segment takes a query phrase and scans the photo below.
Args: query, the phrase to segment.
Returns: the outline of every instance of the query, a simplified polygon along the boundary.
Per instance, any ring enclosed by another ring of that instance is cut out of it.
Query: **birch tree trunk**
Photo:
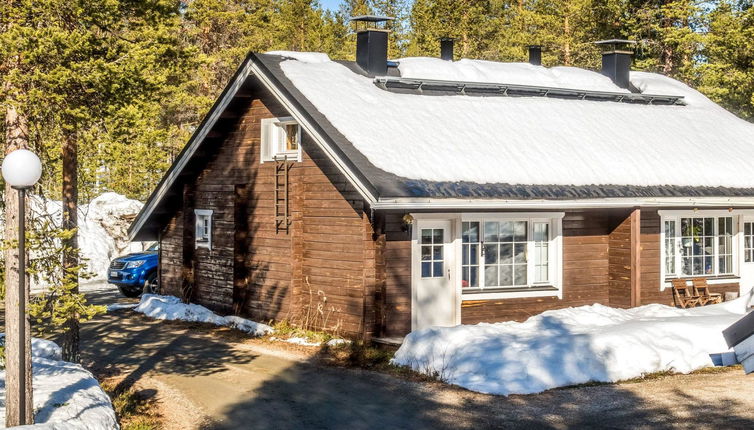
[[[66,230],[76,229],[78,225],[77,205],[78,201],[78,179],[77,175],[78,163],[78,149],[76,133],[66,135],[63,143],[62,160],[62,213],[63,217],[62,228]],[[79,263],[78,252],[78,231],[71,238],[66,240],[64,244],[66,249],[63,259],[63,275],[66,283],[73,283],[73,287],[70,292],[77,295],[79,291],[78,280],[78,268]],[[80,362],[79,345],[79,314],[74,314],[69,316],[64,326],[64,335],[62,349],[62,359],[76,363]]]
[[[23,416],[26,424],[31,424],[33,419],[30,325],[27,314],[20,315],[19,276],[26,276],[19,274],[18,262],[19,252],[17,247],[11,247],[5,251],[5,320],[6,400],[6,427],[20,425]],[[5,155],[15,150],[28,148],[28,131],[25,118],[12,106],[5,109]],[[19,208],[18,191],[5,184],[5,219],[4,238],[8,241],[14,241],[18,236],[18,212]],[[20,381],[17,377],[22,374],[26,375],[26,390],[20,395],[8,395],[12,393],[19,393]],[[21,360],[19,342],[25,343],[25,369],[19,369]],[[17,338],[21,318],[26,319],[25,330],[22,340]],[[29,283],[25,282],[25,297],[29,298]],[[20,402],[22,395],[25,400]]]

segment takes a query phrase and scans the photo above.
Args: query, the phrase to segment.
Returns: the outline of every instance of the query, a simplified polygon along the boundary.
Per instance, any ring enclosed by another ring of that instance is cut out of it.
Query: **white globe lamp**
[[[5,157],[2,164],[2,175],[5,181],[14,188],[19,189],[26,189],[31,187],[37,183],[41,176],[42,170],[41,162],[38,156],[29,150],[24,149],[20,149],[12,152]]]

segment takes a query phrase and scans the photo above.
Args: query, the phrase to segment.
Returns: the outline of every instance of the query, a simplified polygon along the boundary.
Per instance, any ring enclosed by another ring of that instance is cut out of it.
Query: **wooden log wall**
[[[276,231],[274,207],[274,162],[260,163],[261,119],[289,115],[261,86],[254,86],[246,108],[239,111],[237,119],[230,114],[223,115],[227,122],[214,152],[208,155],[206,166],[201,173],[189,186],[193,193],[194,205],[183,210],[208,209],[214,210],[212,249],[193,249],[195,291],[193,301],[224,314],[236,313],[258,321],[274,321],[287,320],[352,336],[372,335],[376,324],[376,295],[383,291],[384,266],[381,256],[385,238],[375,232],[364,210],[362,198],[308,136],[302,136],[303,161],[293,163],[289,173],[289,211],[291,223],[288,232]],[[193,221],[182,221],[179,215],[162,232],[162,246],[165,251],[161,267],[165,291],[179,296],[181,255],[187,254],[180,239],[184,229],[193,229]]]
[[[182,241],[183,233],[183,214],[180,209],[168,223],[162,233],[160,245],[159,266],[160,273],[161,293],[181,297],[181,287],[183,279],[183,245]]]
[[[631,280],[632,254],[631,250],[632,246],[632,234],[631,215],[622,217],[617,221],[621,222],[609,233],[609,305],[613,307],[626,308],[631,307]]]
[[[380,319],[383,337],[391,337],[402,336],[411,331],[411,238],[410,231],[402,220],[402,214],[387,214],[385,221],[385,241],[384,249],[385,281],[382,296]]]

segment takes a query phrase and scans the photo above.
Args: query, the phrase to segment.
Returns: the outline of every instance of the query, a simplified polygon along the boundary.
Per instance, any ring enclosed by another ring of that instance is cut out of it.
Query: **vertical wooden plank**
[[[305,246],[304,237],[305,221],[303,216],[304,202],[304,192],[305,170],[300,166],[296,166],[288,173],[290,176],[289,190],[286,199],[286,206],[290,204],[290,220],[286,213],[285,222],[289,223],[286,227],[286,232],[290,231],[291,261],[290,259],[291,275],[290,286],[291,284],[290,303],[294,306],[298,306],[302,299],[302,295],[305,287],[304,270],[304,250]]]
[[[631,307],[641,306],[641,209],[636,208],[630,215],[631,223]]]
[[[185,184],[183,195],[183,219],[179,221],[183,224],[182,230],[183,234],[182,271],[182,280],[181,291],[182,299],[187,302],[193,302],[195,291],[195,264],[194,260],[195,238],[195,221],[194,217],[195,195],[193,184]]]

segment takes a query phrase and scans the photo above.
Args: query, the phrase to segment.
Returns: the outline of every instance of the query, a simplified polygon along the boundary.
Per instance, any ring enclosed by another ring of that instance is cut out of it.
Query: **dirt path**
[[[672,376],[644,382],[555,390],[538,395],[502,397],[478,394],[437,383],[423,384],[408,382],[378,373],[320,366],[303,354],[278,350],[273,344],[249,343],[239,336],[184,324],[154,321],[128,310],[110,313],[84,325],[82,332],[82,353],[85,363],[101,375],[118,375],[139,389],[155,390],[168,429],[216,428],[221,429],[330,429],[553,428],[695,428],[754,428],[754,376],[747,377],[738,369],[721,373]],[[94,292],[89,295],[96,303],[125,302],[112,292]]]

